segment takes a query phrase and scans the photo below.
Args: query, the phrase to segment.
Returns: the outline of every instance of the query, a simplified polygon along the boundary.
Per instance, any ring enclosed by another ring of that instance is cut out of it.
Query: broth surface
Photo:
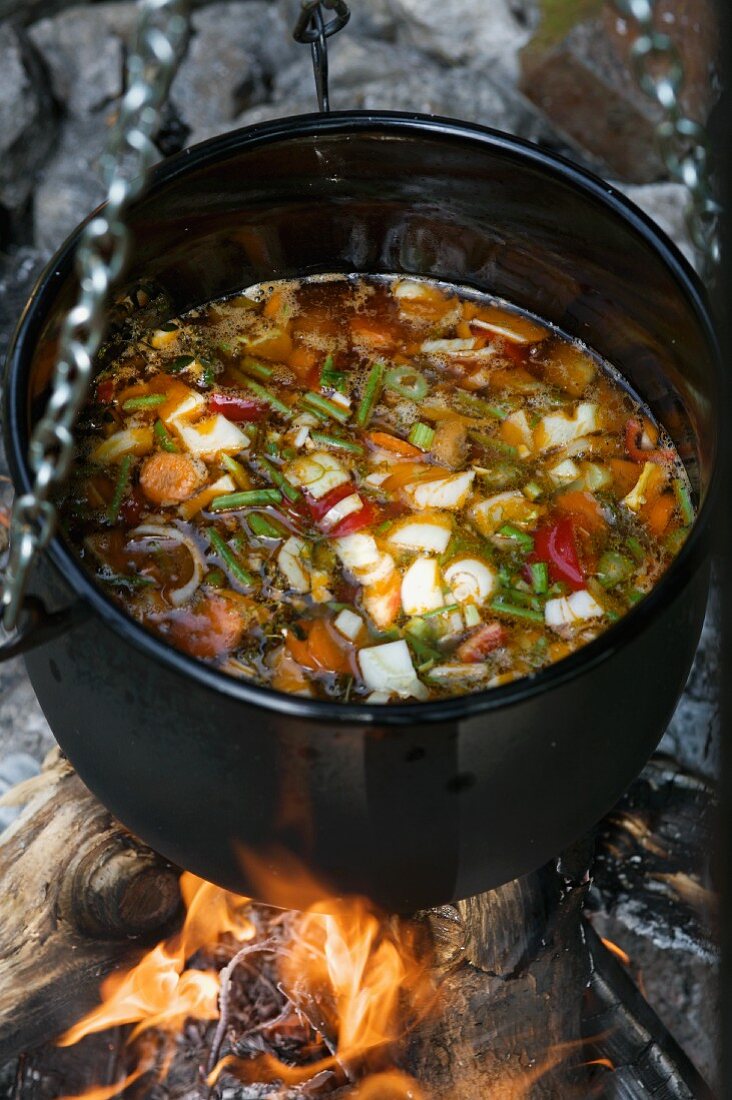
[[[344,701],[400,702],[460,695],[529,675],[569,654],[605,630],[650,590],[684,541],[694,516],[685,472],[669,441],[612,369],[582,345],[506,304],[467,290],[409,277],[323,276],[261,285],[162,323],[147,288],[120,304],[129,315],[124,337],[107,354],[78,430],[77,462],[61,511],[65,533],[97,580],[133,618],[174,646],[227,672],[282,691]]]

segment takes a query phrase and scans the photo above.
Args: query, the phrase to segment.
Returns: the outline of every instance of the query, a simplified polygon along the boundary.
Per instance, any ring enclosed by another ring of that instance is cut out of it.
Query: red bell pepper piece
[[[345,517],[328,532],[331,537],[340,538],[354,533],[376,523],[379,517],[379,512],[375,505],[369,501],[363,501],[363,508]]]
[[[110,379],[98,383],[96,390],[96,400],[100,403],[107,404],[111,402],[114,393],[115,385],[114,381]]]
[[[211,412],[217,413],[234,422],[253,422],[262,420],[267,415],[267,405],[252,396],[242,395],[232,395],[218,392],[210,395],[208,402],[208,407]]]
[[[317,524],[330,510],[337,503],[356,492],[356,488],[350,481],[338,486],[337,486],[321,497],[316,499],[308,495],[306,498],[311,517]]]
[[[528,562],[544,562],[548,565],[550,580],[554,582],[563,581],[575,590],[586,587],[586,578],[582,568],[576,543],[573,520],[568,516],[537,530],[534,534],[534,549]]]
[[[644,463],[648,461],[663,465],[674,461],[674,455],[672,450],[663,448],[643,449],[640,445],[643,432],[643,424],[637,418],[632,418],[627,421],[625,432],[625,442],[626,452],[632,460],[638,463]]]

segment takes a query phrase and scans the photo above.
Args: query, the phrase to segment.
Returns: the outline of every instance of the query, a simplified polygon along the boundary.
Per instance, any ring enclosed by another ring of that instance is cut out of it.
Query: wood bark
[[[24,806],[19,816],[0,836],[0,1062],[57,1036],[97,1002],[100,980],[115,967],[132,959],[140,947],[159,937],[179,910],[178,872],[125,831],[93,797],[59,753],[53,753],[40,774],[6,793],[2,803]]]

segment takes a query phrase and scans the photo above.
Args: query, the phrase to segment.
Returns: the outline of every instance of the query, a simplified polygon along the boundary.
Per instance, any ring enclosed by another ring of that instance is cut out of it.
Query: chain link
[[[690,199],[686,213],[687,229],[697,254],[698,269],[706,282],[713,282],[718,272],[721,257],[720,236],[720,221],[721,209],[715,194],[710,143],[704,126],[685,115],[680,100],[684,77],[683,63],[678,48],[669,36],[657,30],[655,24],[655,0],[611,0],[618,14],[635,22],[638,33],[631,50],[631,65],[641,90],[663,108],[664,116],[656,131],[660,153],[671,178],[685,186]]]
[[[7,631],[16,629],[30,570],[36,555],[46,547],[56,530],[57,515],[51,496],[67,476],[74,454],[73,429],[88,392],[93,373],[94,358],[104,335],[109,290],[124,268],[130,237],[122,219],[129,205],[143,191],[148,170],[159,157],[153,141],[167,93],[176,70],[187,31],[187,0],[141,0],[139,28],[127,65],[126,91],[101,166],[107,194],[106,206],[85,228],[75,258],[79,286],[78,297],[61,328],[58,357],[47,407],[31,436],[28,459],[34,478],[32,490],[14,501],[10,555],[2,592],[3,624]]]

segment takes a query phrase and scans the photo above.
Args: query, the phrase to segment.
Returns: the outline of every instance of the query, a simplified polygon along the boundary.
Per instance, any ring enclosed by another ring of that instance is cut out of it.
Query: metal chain
[[[124,267],[130,238],[122,218],[131,202],[142,193],[148,169],[160,157],[151,139],[159,127],[161,110],[178,63],[187,30],[187,0],[141,0],[141,16],[136,39],[127,63],[127,88],[101,165],[107,193],[106,207],[85,228],[75,257],[79,287],[78,298],[61,327],[59,350],[49,400],[44,415],[32,432],[28,458],[34,477],[32,490],[14,501],[10,556],[2,593],[3,625],[9,631],[16,629],[32,563],[54,535],[57,519],[52,493],[66,479],[74,454],[73,428],[87,395],[93,373],[94,358],[104,336],[108,293]]]
[[[698,267],[703,278],[710,282],[715,278],[721,259],[720,232],[721,208],[715,196],[710,139],[704,127],[684,113],[680,100],[684,77],[683,63],[678,49],[670,36],[657,30],[654,22],[655,0],[612,0],[615,9],[622,18],[632,18],[637,26],[638,34],[631,49],[631,63],[641,90],[664,109],[664,117],[657,127],[656,132],[661,155],[672,179],[684,185],[691,197],[686,214],[687,228],[698,257]]]
[[[296,41],[310,44],[319,110],[323,113],[330,112],[330,105],[328,83],[328,55],[327,40],[346,26],[350,18],[350,11],[345,0],[301,0],[301,9],[293,34]],[[333,18],[326,20],[323,13],[323,9],[334,12]]]

